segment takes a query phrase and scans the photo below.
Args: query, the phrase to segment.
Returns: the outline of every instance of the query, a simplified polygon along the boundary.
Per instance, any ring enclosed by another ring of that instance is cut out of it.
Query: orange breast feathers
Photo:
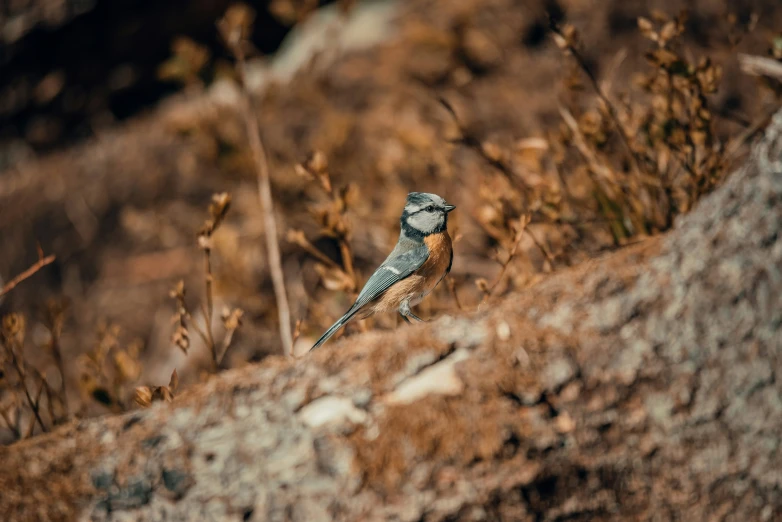
[[[446,230],[444,232],[427,236],[424,240],[429,251],[429,257],[419,269],[406,278],[396,283],[390,288],[384,294],[371,309],[371,313],[397,311],[399,306],[404,300],[409,299],[411,307],[417,304],[434,289],[447,273],[452,262],[452,242]]]
[[[426,294],[432,291],[447,273],[451,266],[453,252],[451,239],[447,231],[425,237],[424,241],[429,251],[429,256],[427,260],[417,272],[424,276],[426,280]]]

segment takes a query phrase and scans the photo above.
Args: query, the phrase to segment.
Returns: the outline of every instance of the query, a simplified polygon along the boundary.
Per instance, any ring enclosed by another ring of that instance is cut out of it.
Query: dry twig
[[[355,298],[359,284],[353,263],[353,251],[350,243],[351,225],[345,214],[358,194],[355,185],[348,185],[339,190],[335,190],[330,177],[327,158],[321,151],[314,151],[304,163],[295,165],[296,172],[305,179],[315,180],[330,200],[324,208],[309,208],[311,212],[326,234],[337,241],[343,266],[339,265],[314,246],[306,237],[302,230],[288,230],[288,240],[302,248],[328,267],[315,268],[321,273],[326,287],[330,286],[325,280],[339,281],[338,285],[331,285],[348,292]]]
[[[460,311],[464,311],[464,309],[458,295],[456,288],[456,284],[452,277],[447,277],[446,282],[447,286],[454,299],[455,303]]]
[[[212,262],[211,257],[213,246],[213,235],[224,221],[231,203],[231,197],[228,193],[213,194],[209,210],[209,218],[199,232],[197,238],[198,246],[204,253],[205,302],[201,304],[205,322],[204,329],[194,320],[185,298],[186,291],[184,281],[180,280],[170,292],[170,297],[176,301],[176,312],[173,319],[176,325],[172,338],[172,342],[187,355],[190,345],[190,336],[188,328],[192,326],[210,352],[213,371],[217,371],[221,362],[233,339],[234,334],[241,324],[242,310],[238,309],[226,309],[220,314],[225,332],[222,343],[218,346],[213,330],[213,321],[214,307]]]
[[[519,218],[512,247],[505,262],[502,263],[500,272],[493,283],[483,289],[484,293],[483,303],[486,303],[502,280],[506,272],[508,267],[514,258],[527,227],[531,220],[531,214],[525,214]],[[532,239],[537,243],[537,240]]]
[[[627,150],[636,172],[640,174],[646,174],[643,165],[636,152],[633,148],[629,137],[624,126],[620,121],[615,107],[609,99],[601,87],[600,84],[586,61],[577,48],[575,30],[570,26],[560,29],[556,24],[552,24],[551,29],[553,33],[556,44],[563,50],[569,53],[574,59],[576,63],[589,79],[590,83],[596,94],[603,104],[607,112],[614,124],[623,144]]]
[[[212,328],[213,316],[213,278],[211,261],[212,241],[212,236],[224,220],[231,203],[231,197],[226,193],[214,194],[209,208],[210,218],[198,234],[198,244],[204,253],[205,294],[206,302],[202,305],[205,319],[205,341],[209,348],[212,357],[213,369],[217,370],[219,363],[218,349],[214,337]]]
[[[340,268],[337,263],[322,252],[307,239],[303,231],[295,229],[290,229],[287,234],[287,240],[292,243],[300,247],[319,261],[324,264],[329,266],[331,268]]]
[[[437,96],[437,101],[448,113],[456,125],[460,136],[452,142],[461,145],[466,146],[474,151],[490,165],[503,174],[506,179],[512,184],[520,188],[524,197],[528,197],[530,188],[524,179],[515,174],[513,167],[504,159],[502,154],[497,147],[487,143],[482,143],[462,122],[451,103],[441,96]]]
[[[285,356],[291,357],[293,343],[291,329],[290,310],[287,297],[281,258],[276,220],[275,216],[267,161],[264,147],[261,139],[258,120],[253,107],[252,98],[246,83],[246,49],[249,45],[247,38],[252,22],[253,15],[247,6],[234,6],[228,10],[218,26],[224,41],[236,59],[236,71],[239,78],[242,96],[242,106],[241,110],[257,170],[259,196],[263,212],[267,252],[279,316],[279,328]]]
[[[3,318],[2,333],[2,345],[10,362],[12,367],[16,372],[26,400],[43,432],[47,432],[47,429],[40,415],[39,406],[40,392],[37,399],[33,399],[27,385],[27,373],[24,360],[17,353],[21,354],[23,341],[19,340],[24,337],[24,319],[20,316],[16,314],[11,314]]]
[[[0,289],[0,299],[14,289],[18,284],[32,276],[42,268],[54,262],[56,256],[52,255],[44,257],[42,249],[39,244],[38,249],[38,254],[39,258],[38,261],[23,272],[15,277]]]
[[[57,424],[57,418],[54,414],[52,402],[52,397],[57,396],[61,402],[62,410],[62,416],[58,420],[67,419],[69,416],[65,366],[60,343],[65,317],[66,308],[63,303],[55,301],[50,301],[47,305],[45,325],[49,332],[50,338],[48,344],[48,349],[51,354],[60,375],[60,386],[57,393],[52,390],[45,378],[47,397],[52,421]]]

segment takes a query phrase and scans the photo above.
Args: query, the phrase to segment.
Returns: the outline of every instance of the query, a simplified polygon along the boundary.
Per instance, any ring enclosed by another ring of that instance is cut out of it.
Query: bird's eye
[[[426,207],[426,211],[429,211],[430,212],[434,210],[434,206],[430,205],[431,206]]]

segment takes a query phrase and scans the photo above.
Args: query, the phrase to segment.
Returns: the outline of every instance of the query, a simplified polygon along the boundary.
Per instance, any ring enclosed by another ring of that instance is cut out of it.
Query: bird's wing
[[[378,268],[369,279],[361,291],[353,307],[354,309],[359,308],[374,300],[388,289],[395,283],[407,277],[423,265],[430,255],[426,245],[422,245],[402,254],[390,257],[382,264]]]
[[[407,277],[423,265],[430,255],[428,249],[425,244],[416,247],[402,254],[396,254],[396,249],[380,266],[369,279],[361,291],[355,303],[334,325],[328,329],[311,349],[315,349],[327,341],[340,328],[354,317],[363,306],[379,297],[395,283]]]

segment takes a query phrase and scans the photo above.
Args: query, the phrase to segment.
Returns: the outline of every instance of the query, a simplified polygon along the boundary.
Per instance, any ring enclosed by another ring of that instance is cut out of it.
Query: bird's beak
[[[446,204],[445,206],[444,204],[444,208],[446,212],[447,213],[453,211],[456,207],[455,205]]]

